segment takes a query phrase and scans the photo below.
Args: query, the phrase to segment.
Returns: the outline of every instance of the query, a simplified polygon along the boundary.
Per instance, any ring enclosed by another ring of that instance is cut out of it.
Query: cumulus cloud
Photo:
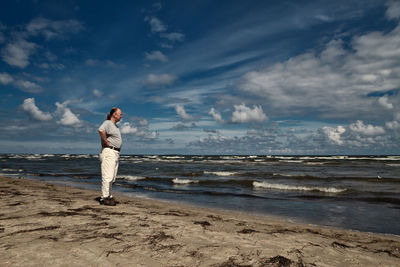
[[[341,135],[346,132],[346,130],[343,126],[339,126],[335,128],[331,127],[323,127],[322,129],[323,131],[331,142],[338,145],[343,145],[343,140],[341,140]]]
[[[146,51],[145,55],[147,60],[152,61],[156,61],[167,62],[168,60],[166,56],[160,51],[154,51],[150,53],[147,53]]]
[[[188,121],[193,120],[193,116],[190,115],[186,113],[184,106],[180,105],[176,105],[175,108],[175,110],[180,117],[183,121]]]
[[[29,58],[32,53],[36,50],[37,46],[37,45],[31,42],[29,42],[23,39],[19,38],[19,39],[13,41],[9,43],[2,49],[1,54],[3,61],[4,61],[8,64],[15,67],[24,68],[28,66],[30,62],[29,63]]]
[[[378,127],[361,124],[357,126],[357,132],[350,129],[350,126],[322,127],[299,135],[294,133],[293,129],[266,129],[250,130],[244,135],[240,134],[227,136],[219,132],[215,134],[209,133],[207,137],[202,137],[197,140],[189,143],[189,147],[194,147],[203,153],[211,153],[234,154],[239,153],[248,154],[252,153],[265,154],[325,154],[346,153],[372,154],[387,149],[396,153],[400,147],[398,137],[380,134],[384,131]],[[395,122],[392,126],[396,129],[399,129],[400,123]]]
[[[25,68],[30,64],[29,59],[32,54],[37,50],[39,46],[29,40],[31,37],[42,36],[47,40],[55,38],[64,38],[69,33],[75,33],[80,32],[83,28],[82,24],[76,20],[55,21],[43,18],[35,18],[23,28],[19,31],[12,32],[12,36],[14,36],[5,46],[1,51],[1,56],[4,62],[14,67]],[[58,68],[63,64],[53,65]],[[46,65],[42,65],[42,67],[46,67]]]
[[[132,125],[128,122],[126,122],[122,124],[121,129],[121,133],[124,134],[134,134],[134,136],[137,132],[138,134],[138,128],[134,126],[130,126]]]
[[[167,30],[167,27],[162,21],[155,17],[147,17],[146,16],[145,21],[149,23],[151,27],[151,31],[154,33],[158,33],[163,32]]]
[[[4,72],[5,73],[0,73],[0,84],[7,85],[11,85],[21,90],[22,91],[30,93],[39,93],[43,91],[43,88],[39,85],[34,82],[29,81],[20,79],[19,78],[15,78],[9,74]],[[32,75],[26,75],[34,78],[38,80],[40,80],[40,78],[39,77],[35,77]]]
[[[68,102],[61,103],[57,102],[56,103],[56,108],[57,106],[56,114],[60,115],[62,117],[56,122],[64,126],[72,126],[76,127],[81,126],[82,122],[71,110],[71,109],[67,107]]]
[[[293,57],[288,60],[277,63],[263,70],[251,71],[244,75],[239,89],[256,97],[264,102],[270,114],[274,115],[295,116],[312,112],[316,116],[324,118],[352,118],[375,114],[377,119],[380,113],[371,111],[371,107],[377,110],[380,106],[373,106],[377,95],[398,89],[400,82],[400,25],[386,33],[380,32],[372,32],[354,37],[349,43],[350,49],[345,48],[344,41],[338,39],[329,41],[321,52],[312,51]]]
[[[245,105],[246,104],[243,104],[239,105],[234,105],[235,110],[232,114],[231,122],[236,123],[247,123],[254,122],[259,123],[264,122],[268,120],[268,117],[265,115],[261,106],[253,106],[253,110]]]
[[[384,134],[385,132],[384,128],[380,126],[366,125],[364,125],[363,121],[359,120],[354,123],[350,124],[349,129],[354,132],[365,135],[369,135],[371,136]]]
[[[52,119],[52,115],[51,114],[47,112],[43,112],[36,106],[34,98],[26,98],[21,106],[22,108],[32,119],[40,121],[48,121]]]
[[[221,114],[217,112],[216,112],[214,108],[211,108],[208,114],[212,116],[217,123],[224,123],[224,119],[223,121]]]
[[[43,91],[43,88],[37,84],[33,82],[24,80],[16,80],[13,84],[22,91],[32,93],[39,93]]]
[[[387,18],[392,19],[400,19],[400,2],[395,0],[391,0],[386,3],[387,9],[386,14]]]
[[[386,95],[382,97],[381,96],[378,100],[378,103],[382,106],[388,109],[393,109],[393,104],[388,101],[388,96]]]
[[[146,139],[155,139],[158,137],[158,133],[154,131],[149,131],[147,127],[143,127],[143,125],[133,125],[129,122],[126,122],[121,125],[121,133],[124,134],[128,135],[132,135]]]
[[[168,74],[158,74],[160,75],[154,74],[149,74],[144,81],[144,84],[150,87],[160,87],[173,84],[175,82],[176,78],[176,76]]]
[[[14,80],[14,78],[10,75],[7,73],[0,73],[0,83],[4,85],[7,85],[13,82]]]
[[[397,121],[389,121],[391,122],[386,122],[385,124],[387,128],[391,130],[395,130],[400,129],[400,123]]]
[[[172,130],[183,131],[192,129],[197,128],[197,125],[195,123],[187,124],[179,123],[171,128]]]

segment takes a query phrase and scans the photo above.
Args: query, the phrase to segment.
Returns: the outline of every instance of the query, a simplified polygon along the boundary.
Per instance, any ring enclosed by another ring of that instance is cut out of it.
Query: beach
[[[0,194],[2,205],[0,216],[0,265],[5,266],[400,266],[400,236],[388,235],[347,230],[331,227],[296,223],[273,217],[252,215],[238,212],[217,210],[142,198],[132,198],[119,194],[113,195],[120,202],[114,207],[100,205],[95,199],[98,195],[98,191],[77,188],[20,178],[0,177]]]

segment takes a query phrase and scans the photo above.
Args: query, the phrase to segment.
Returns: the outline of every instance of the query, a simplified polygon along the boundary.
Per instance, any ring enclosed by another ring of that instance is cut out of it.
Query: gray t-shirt
[[[122,142],[121,134],[119,129],[117,125],[116,125],[110,120],[105,120],[101,126],[100,125],[99,130],[103,130],[106,134],[107,138],[108,141],[110,146],[113,146],[117,148],[121,148]]]

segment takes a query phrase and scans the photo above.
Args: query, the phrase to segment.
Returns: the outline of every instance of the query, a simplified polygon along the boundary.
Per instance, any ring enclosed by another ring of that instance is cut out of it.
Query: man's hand
[[[99,129],[99,133],[101,138],[102,145],[106,147],[107,146],[109,146],[108,139],[107,141],[107,136],[105,132],[106,131],[100,130]]]

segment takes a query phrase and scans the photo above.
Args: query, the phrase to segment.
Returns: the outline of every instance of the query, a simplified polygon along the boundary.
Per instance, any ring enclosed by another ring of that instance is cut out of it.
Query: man
[[[99,128],[99,132],[101,139],[102,150],[100,156],[101,165],[102,185],[102,195],[100,199],[100,203],[104,205],[115,206],[116,202],[110,193],[111,191],[112,185],[115,181],[118,169],[119,162],[119,158],[122,141],[120,131],[116,123],[120,121],[122,117],[122,112],[118,107],[113,107],[107,117],[107,118]]]

